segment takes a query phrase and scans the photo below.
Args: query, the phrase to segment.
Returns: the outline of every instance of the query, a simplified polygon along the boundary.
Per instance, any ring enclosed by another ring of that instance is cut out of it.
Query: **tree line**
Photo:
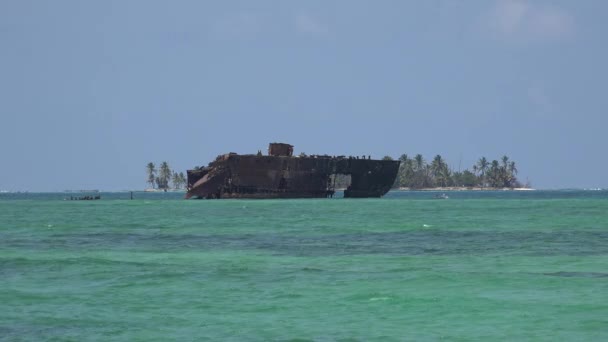
[[[401,162],[397,177],[395,181],[394,187],[405,187],[413,189],[441,187],[470,187],[493,188],[512,188],[529,187],[529,184],[524,185],[518,180],[516,176],[518,172],[515,162],[510,160],[508,156],[504,156],[499,160],[494,160],[490,161],[483,156],[473,165],[471,170],[467,169],[463,171],[454,171],[450,168],[441,155],[436,155],[429,164],[420,153],[411,158],[407,154],[403,154],[399,159]],[[382,159],[392,160],[391,156],[387,156]]]
[[[153,189],[155,188],[163,190],[166,190],[170,188],[170,183],[172,183],[174,189],[184,189],[187,182],[186,178],[182,172],[177,173],[177,172],[171,170],[171,169],[166,161],[165,161],[160,164],[158,171],[156,168],[155,164],[151,162],[147,164],[147,182]]]

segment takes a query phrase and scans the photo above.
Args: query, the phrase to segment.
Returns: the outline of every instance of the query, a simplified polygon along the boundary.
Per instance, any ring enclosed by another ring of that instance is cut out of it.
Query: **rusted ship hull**
[[[362,159],[342,157],[316,156],[291,156],[292,150],[277,152],[272,143],[269,151],[272,155],[240,155],[232,153],[220,156],[207,167],[188,171],[188,190],[186,198],[316,198],[334,197],[333,175],[350,175],[351,182],[344,192],[344,197],[381,197],[389,191],[393,184],[399,168],[399,161]]]

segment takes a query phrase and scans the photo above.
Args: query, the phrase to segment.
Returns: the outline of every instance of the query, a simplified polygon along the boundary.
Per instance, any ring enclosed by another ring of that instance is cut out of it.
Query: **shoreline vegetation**
[[[147,176],[147,182],[151,187],[144,190],[146,192],[151,192],[160,191],[164,192],[173,191],[182,191],[186,188],[187,180],[183,172],[177,172],[172,170],[166,161],[162,161],[158,170],[153,162],[149,162],[146,166]],[[174,187],[169,187],[171,182]]]
[[[519,191],[532,189],[529,180],[524,183],[517,179],[518,169],[515,162],[505,155],[499,160],[494,159],[490,162],[487,158],[482,156],[470,169],[461,170],[459,166],[457,171],[446,163],[441,155],[436,155],[429,164],[420,153],[411,158],[407,154],[403,154],[397,159],[401,162],[393,189],[408,190],[437,191],[460,191],[515,190]],[[383,160],[394,160],[389,156],[385,156]]]

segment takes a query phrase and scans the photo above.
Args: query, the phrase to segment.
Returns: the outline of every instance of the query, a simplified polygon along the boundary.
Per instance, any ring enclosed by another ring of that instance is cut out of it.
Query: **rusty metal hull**
[[[188,171],[188,190],[186,198],[316,198],[333,197],[335,191],[331,176],[338,174],[351,175],[351,184],[344,192],[344,197],[381,197],[389,191],[393,184],[399,168],[399,161],[320,156],[301,157],[285,156],[240,155],[231,153],[219,157],[207,167]]]

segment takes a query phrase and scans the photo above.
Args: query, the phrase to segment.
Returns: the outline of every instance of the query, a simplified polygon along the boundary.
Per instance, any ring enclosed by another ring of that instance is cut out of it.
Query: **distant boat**
[[[444,193],[440,194],[439,196],[439,194],[434,197],[436,199],[449,199],[448,195],[447,195]]]

